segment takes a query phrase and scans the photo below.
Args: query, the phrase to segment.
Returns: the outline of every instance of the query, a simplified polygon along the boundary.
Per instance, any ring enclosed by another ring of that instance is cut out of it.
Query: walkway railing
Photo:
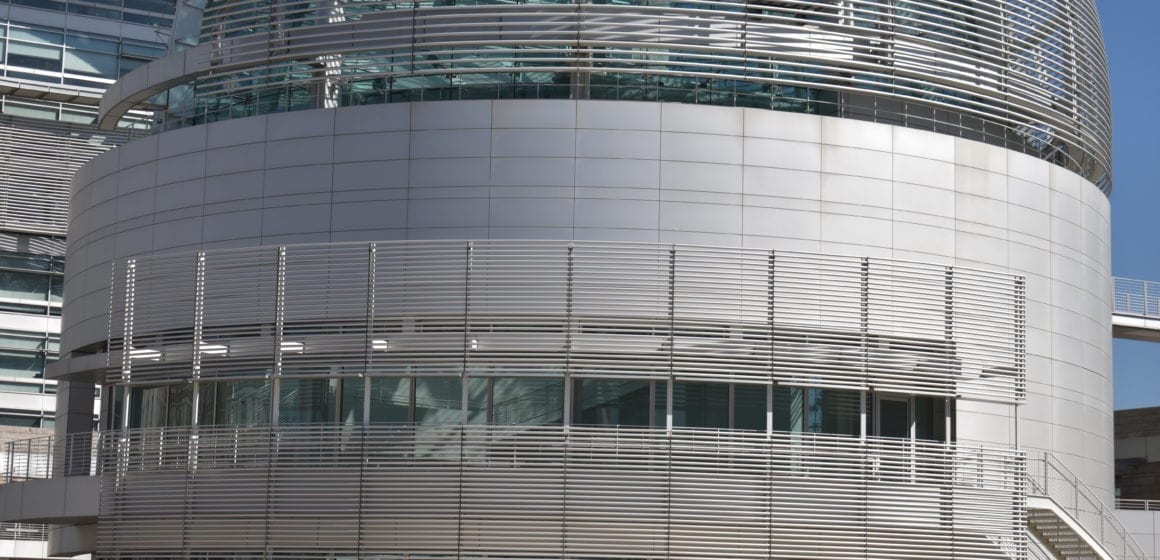
[[[1131,560],[1148,560],[1149,558],[1121,523],[1112,508],[1107,506],[1059,460],[1049,453],[1030,453],[1028,457],[1028,475],[1030,486],[1029,494],[1050,498],[1092,536],[1112,558]]]
[[[91,475],[96,473],[96,455],[98,447],[98,433],[75,433],[65,439],[62,445],[58,445],[53,435],[9,442],[5,444],[3,456],[4,463],[3,482],[15,482],[64,476]]]
[[[1126,278],[1114,277],[1113,314],[1160,318],[1160,282]]]

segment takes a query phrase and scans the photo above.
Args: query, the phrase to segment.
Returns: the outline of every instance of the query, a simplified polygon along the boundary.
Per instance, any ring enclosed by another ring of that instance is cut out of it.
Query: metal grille
[[[614,428],[380,425],[362,429],[333,426],[258,428],[168,429],[126,432],[103,438],[98,556],[184,557],[191,554],[310,558],[332,555],[449,558],[1026,558],[1024,456],[1010,449],[815,435]]]
[[[1013,402],[1024,397],[1024,280],[1012,275],[892,260],[767,251],[649,244],[505,241],[445,242],[412,241],[270,247],[131,259],[117,263],[112,294],[108,382],[120,384],[142,384],[210,378],[279,375],[514,375],[698,379],[847,388]]]

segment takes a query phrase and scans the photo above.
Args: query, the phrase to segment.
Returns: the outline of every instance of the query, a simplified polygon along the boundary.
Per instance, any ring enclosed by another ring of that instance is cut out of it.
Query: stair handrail
[[[1049,498],[1095,539],[1111,557],[1122,560],[1148,560],[1149,558],[1116,516],[1114,509],[1109,507],[1061,461],[1048,451],[1028,453],[1028,466],[1029,494]]]

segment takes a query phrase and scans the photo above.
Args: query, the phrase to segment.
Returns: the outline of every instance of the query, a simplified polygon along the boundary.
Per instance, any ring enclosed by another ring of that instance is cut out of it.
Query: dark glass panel
[[[407,378],[377,378],[371,378],[370,387],[370,414],[369,423],[402,423],[410,421],[411,388],[411,380]]]
[[[601,425],[648,426],[650,422],[650,382],[640,380],[604,380],[586,379],[575,381],[575,423],[583,425]]]

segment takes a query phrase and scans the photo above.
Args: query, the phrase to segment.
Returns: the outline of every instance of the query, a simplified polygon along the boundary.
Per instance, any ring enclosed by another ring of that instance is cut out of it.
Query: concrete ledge
[[[32,522],[52,524],[71,524],[95,521],[98,512],[99,496],[99,478],[95,476],[76,476],[58,478],[17,482],[0,485],[0,522]]]

